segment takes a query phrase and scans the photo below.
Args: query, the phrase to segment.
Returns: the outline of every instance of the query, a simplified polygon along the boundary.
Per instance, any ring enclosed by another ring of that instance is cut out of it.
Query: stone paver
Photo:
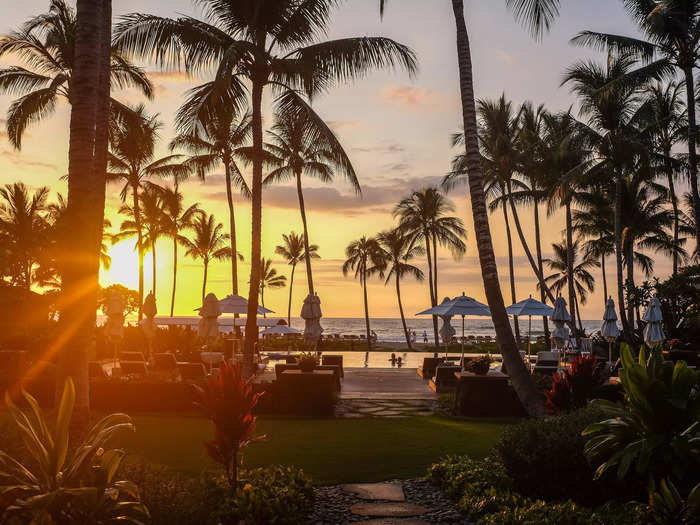
[[[403,489],[400,483],[363,483],[361,484],[351,484],[343,485],[343,490],[351,493],[362,499],[369,500],[380,500],[396,502],[404,502],[405,500]]]
[[[430,511],[425,507],[410,503],[387,502],[389,503],[358,503],[351,506],[349,510],[352,514],[356,515],[374,517],[404,517],[419,516]]]
[[[358,417],[358,414],[365,417],[429,416],[433,414],[437,404],[431,400],[423,400],[383,399],[341,399],[337,405],[335,413],[337,417]]]
[[[353,525],[432,525],[428,522],[423,520],[411,518],[401,519],[403,518],[380,518],[364,521],[353,522]]]

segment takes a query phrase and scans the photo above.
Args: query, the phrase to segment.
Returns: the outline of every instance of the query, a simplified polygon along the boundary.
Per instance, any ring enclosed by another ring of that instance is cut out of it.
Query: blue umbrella
[[[516,303],[506,308],[508,315],[523,316],[527,315],[529,320],[528,327],[528,357],[530,356],[531,322],[531,316],[547,316],[551,315],[554,309],[551,307],[539,301],[533,299],[531,295],[528,299]]]

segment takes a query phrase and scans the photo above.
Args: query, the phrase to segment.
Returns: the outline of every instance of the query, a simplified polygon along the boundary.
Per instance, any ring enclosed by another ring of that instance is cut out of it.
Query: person
[[[413,345],[416,341],[417,337],[417,335],[415,330],[412,330],[410,334],[410,341]]]
[[[427,333],[424,329],[423,334],[423,340],[426,345],[428,342],[428,338]]]
[[[375,331],[373,329],[371,332],[371,337],[372,343],[376,343],[378,338],[378,337]]]

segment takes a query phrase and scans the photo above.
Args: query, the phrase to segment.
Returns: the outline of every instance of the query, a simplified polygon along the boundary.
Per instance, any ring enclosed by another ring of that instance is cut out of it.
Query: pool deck
[[[369,398],[374,399],[436,399],[437,395],[429,388],[428,383],[419,377],[415,369],[346,368],[340,395],[341,399]]]

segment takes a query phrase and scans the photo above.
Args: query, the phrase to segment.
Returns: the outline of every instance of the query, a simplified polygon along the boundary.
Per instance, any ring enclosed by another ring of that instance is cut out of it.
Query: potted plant
[[[465,366],[465,370],[473,373],[479,375],[485,375],[489,372],[492,359],[490,355],[485,355],[471,361]]]
[[[301,371],[305,373],[313,372],[318,364],[318,359],[316,354],[312,352],[305,351],[298,354],[297,357],[297,363]]]

